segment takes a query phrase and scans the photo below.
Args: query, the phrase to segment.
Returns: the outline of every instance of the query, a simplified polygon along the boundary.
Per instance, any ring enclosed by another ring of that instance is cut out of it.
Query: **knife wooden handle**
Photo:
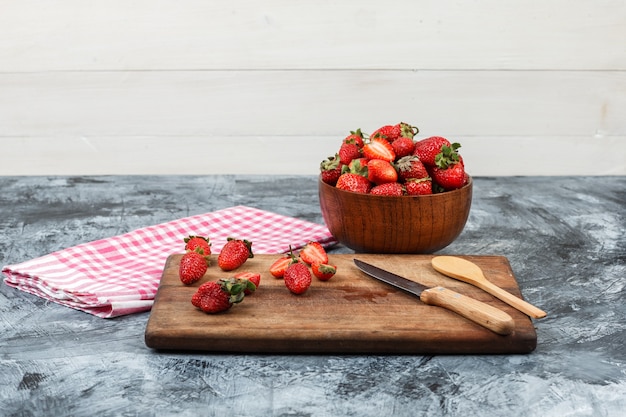
[[[476,300],[440,286],[424,290],[420,296],[421,301],[427,304],[442,307],[452,311],[500,335],[507,335],[513,332],[514,326],[514,322],[511,316],[505,312],[480,301]]]

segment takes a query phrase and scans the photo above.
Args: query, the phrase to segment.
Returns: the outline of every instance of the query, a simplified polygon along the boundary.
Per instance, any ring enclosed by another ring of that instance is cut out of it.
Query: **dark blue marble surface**
[[[626,409],[626,177],[505,177],[475,178],[474,199],[467,226],[457,241],[438,253],[500,255],[508,257],[525,299],[549,312],[547,318],[535,321],[538,338],[537,350],[527,355],[410,356],[322,355],[240,355],[155,352],[145,346],[143,337],[149,312],[110,320],[95,318],[0,284],[0,415],[15,416],[48,415],[89,416],[377,416],[623,416]],[[0,258],[3,265],[16,263],[70,246],[186,216],[242,204],[323,223],[317,200],[317,178],[294,176],[101,176],[93,177],[0,177]],[[330,253],[351,253],[349,249],[337,246]]]

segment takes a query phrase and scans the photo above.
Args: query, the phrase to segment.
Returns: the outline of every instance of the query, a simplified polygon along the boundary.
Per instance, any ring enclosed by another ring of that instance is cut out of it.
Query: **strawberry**
[[[251,248],[252,242],[245,240],[241,240],[229,237],[226,244],[224,246],[218,256],[218,266],[224,271],[231,271],[243,265],[249,258],[253,258],[253,253]]]
[[[390,196],[402,196],[405,192],[403,187],[400,183],[396,182],[389,182],[391,183],[386,183],[374,186],[369,193],[373,195]]]
[[[348,165],[353,159],[361,158],[361,148],[356,144],[352,142],[343,142],[338,152],[339,159],[341,164]]]
[[[467,176],[465,172],[464,165],[461,161],[456,163],[445,168],[433,167],[432,170],[432,177],[435,182],[445,190],[447,191],[460,188],[465,185]]]
[[[287,268],[292,262],[292,256],[288,256],[277,259],[270,267],[269,270],[272,276],[276,278],[283,278],[285,272]]]
[[[244,294],[249,295],[253,293],[259,287],[261,279],[261,274],[253,272],[241,272],[234,275],[235,279],[247,280],[254,284],[255,288],[254,290],[247,288],[244,289]]]
[[[310,270],[303,262],[295,261],[289,265],[284,275],[284,282],[288,289],[294,294],[302,294],[307,291],[311,284],[312,278]]]
[[[310,265],[314,263],[328,263],[328,256],[323,246],[318,242],[314,241],[310,241],[303,247],[299,253],[299,257],[307,264]]]
[[[398,178],[398,174],[391,162],[385,160],[377,159],[370,159],[367,164],[367,174],[369,181],[370,181],[378,185],[388,183],[396,182]]]
[[[436,163],[435,167],[431,168],[432,176],[433,180],[446,191],[460,188],[466,183],[466,175],[462,158],[457,151],[461,145],[458,143],[454,143],[449,146],[443,145],[440,153],[436,155],[435,159]]]
[[[458,162],[461,160],[458,150],[461,146],[460,144],[455,142],[449,145],[443,145],[440,152],[435,156],[435,165],[440,168],[445,168]]]
[[[406,195],[425,195],[432,194],[432,181],[430,177],[423,178],[412,178],[408,179],[405,183]]]
[[[391,143],[397,159],[405,156],[412,155],[415,149],[415,144],[413,139],[405,137],[400,137]]]
[[[347,168],[342,168],[342,173],[349,172],[360,175],[366,177],[367,175],[367,167],[368,159],[363,157],[354,159],[348,164]]]
[[[355,131],[351,131],[349,135],[345,138],[344,137],[343,143],[352,143],[356,144],[359,148],[362,148],[364,144],[363,139],[364,136],[360,128]]]
[[[415,178],[424,178],[429,176],[428,171],[418,157],[414,155],[410,155],[401,158],[396,161],[395,166],[398,173],[399,178],[404,181],[408,179]]]
[[[312,263],[311,268],[313,273],[319,280],[326,281],[333,277],[336,274],[337,268],[335,265],[326,264],[322,263]]]
[[[387,125],[380,128],[374,131],[369,137],[373,137],[380,136],[386,138],[390,143],[402,136],[410,138],[413,138],[416,133],[419,133],[417,128],[407,124],[407,123],[402,122],[395,125]]]
[[[392,146],[387,140],[379,136],[371,138],[363,147],[363,155],[369,159],[380,159],[385,160],[391,162],[395,160],[396,156]]]
[[[185,246],[185,251],[194,251],[198,248],[202,249],[202,254],[207,255],[211,255],[211,244],[208,238],[200,236],[195,236],[191,235],[183,239],[186,245]]]
[[[208,268],[209,262],[208,258],[202,252],[202,248],[198,248],[194,251],[186,252],[181,258],[179,266],[179,277],[182,282],[187,285],[193,284],[203,277]]]
[[[450,146],[450,142],[445,138],[437,136],[433,136],[422,140],[417,142],[415,145],[414,155],[418,156],[422,163],[430,167],[435,166],[436,164],[435,159],[436,155],[440,153],[443,145]]]
[[[364,176],[348,172],[341,175],[337,181],[336,188],[348,191],[360,193],[368,193],[371,188],[371,184],[369,180]]]
[[[320,166],[321,176],[322,181],[326,183],[334,186],[338,179],[341,174],[342,164],[341,166],[338,154],[334,156],[329,157],[321,162]]]
[[[221,279],[217,282],[211,281],[202,284],[194,294],[191,300],[192,305],[207,313],[216,313],[228,310],[235,304],[244,300],[246,290],[254,291],[255,287],[251,281],[232,278],[229,279]]]
[[[377,129],[371,133],[370,138],[380,137],[385,139],[390,143],[396,139],[401,136],[401,129],[399,124],[395,125],[386,125],[381,127]]]

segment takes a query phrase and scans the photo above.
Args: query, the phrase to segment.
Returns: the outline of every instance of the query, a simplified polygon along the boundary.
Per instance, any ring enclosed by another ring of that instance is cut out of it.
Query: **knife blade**
[[[426,304],[441,307],[454,312],[500,335],[507,335],[513,332],[514,322],[511,316],[505,312],[487,304],[440,286],[430,287],[421,284],[357,259],[353,259],[356,266],[365,274],[416,296]]]

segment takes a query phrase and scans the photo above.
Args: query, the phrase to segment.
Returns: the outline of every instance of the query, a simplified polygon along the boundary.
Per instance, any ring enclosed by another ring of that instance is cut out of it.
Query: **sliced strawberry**
[[[249,295],[253,293],[259,287],[261,279],[261,274],[254,272],[241,272],[234,275],[235,279],[247,280],[253,283],[255,287],[254,291],[249,288],[244,288],[244,294]]]
[[[287,267],[292,263],[292,259],[289,255],[289,257],[285,257],[277,259],[270,267],[269,270],[272,276],[276,278],[283,278]]]
[[[337,268],[335,265],[316,263],[312,263],[311,268],[313,273],[319,280],[326,281],[332,278],[336,274]]]
[[[315,241],[312,241],[307,243],[299,253],[299,257],[306,263],[310,265],[314,263],[320,263],[324,264],[328,262],[328,256],[324,248],[320,243]]]
[[[380,159],[385,160],[391,162],[395,160],[396,156],[392,146],[387,140],[381,137],[375,137],[370,139],[370,141],[363,146],[363,155],[369,159]]]

